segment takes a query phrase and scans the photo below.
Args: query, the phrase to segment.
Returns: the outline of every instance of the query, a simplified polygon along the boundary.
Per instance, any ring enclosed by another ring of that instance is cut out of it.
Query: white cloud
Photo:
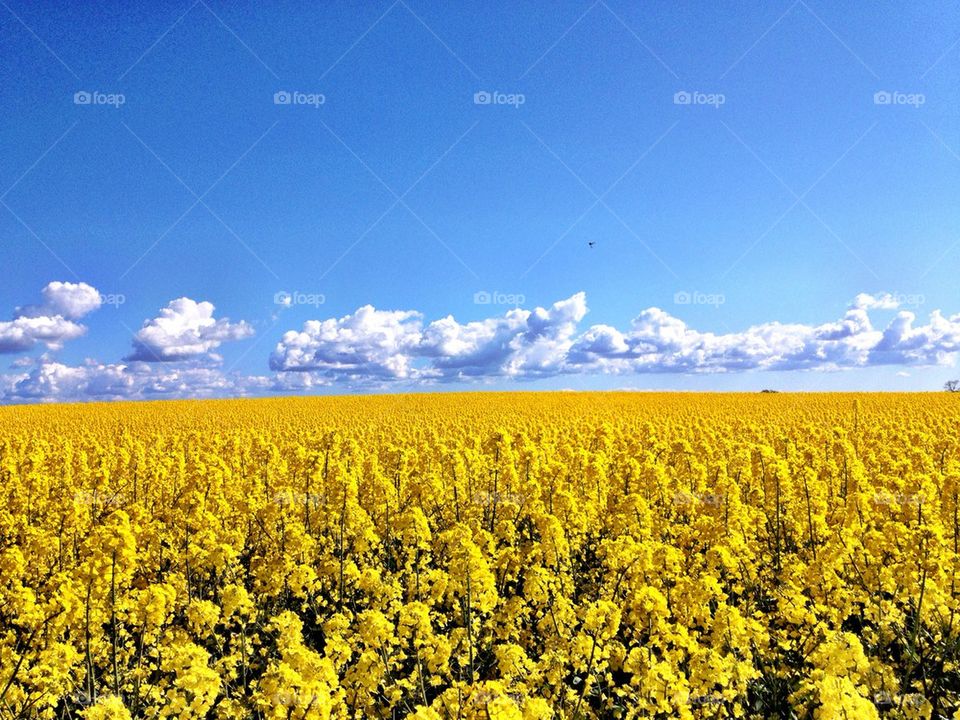
[[[308,372],[324,380],[360,383],[394,380],[421,381],[441,381],[461,378],[502,376],[533,377],[561,372],[564,358],[570,347],[577,324],[586,312],[585,294],[579,293],[568,299],[556,303],[549,309],[537,308],[532,311],[513,308],[502,316],[463,324],[448,316],[423,327],[422,314],[412,311],[381,311],[367,305],[342,318],[306,322],[301,331],[286,332],[271,355],[270,368],[281,372],[297,371]]]
[[[42,291],[43,302],[39,305],[31,305],[16,309],[15,317],[26,317],[59,316],[71,320],[77,320],[101,306],[102,302],[100,293],[93,287],[83,282],[77,283],[54,281],[47,284]]]
[[[882,339],[872,351],[872,356],[877,364],[934,365],[953,365],[956,353],[960,348],[960,314],[945,318],[938,309],[931,313],[929,324],[914,327],[915,314],[908,311],[900,311],[883,332]]]
[[[322,376],[362,380],[408,378],[415,374],[411,365],[412,355],[421,338],[421,314],[408,311],[380,311],[368,305],[343,318],[306,322],[301,331],[286,332],[270,357],[270,368],[279,371],[312,371]]]
[[[538,308],[533,310],[511,309],[504,316],[460,324],[451,315],[427,326],[416,349],[418,355],[430,360],[426,375],[448,379],[483,376],[533,377],[558,373],[571,346],[577,324],[587,312],[585,293],[581,292],[546,309]]]
[[[648,307],[623,328],[602,324],[580,327],[588,309],[584,292],[544,308],[507,310],[503,314],[462,323],[450,315],[427,323],[421,313],[411,310],[380,310],[368,305],[342,317],[307,321],[301,329],[284,333],[269,358],[272,377],[222,373],[215,350],[224,342],[251,336],[250,324],[215,318],[213,304],[180,298],[171,302],[136,334],[133,354],[120,364],[91,361],[72,367],[46,355],[15,361],[0,379],[0,399],[7,402],[174,397],[197,397],[310,392],[326,387],[381,389],[453,382],[524,380],[565,376],[732,373],[746,371],[829,371],[876,366],[896,366],[902,378],[910,367],[954,364],[960,351],[960,314],[948,316],[935,309],[923,323],[892,295],[858,295],[839,319],[819,324],[765,322],[734,332],[718,333],[698,330],[662,308]],[[90,286],[51,283],[44,291],[42,304],[20,309],[12,321],[0,323],[0,351],[12,352],[43,344],[54,349],[86,330],[75,320],[96,307]],[[875,326],[872,312],[897,311],[886,325]]]
[[[916,326],[914,313],[901,311],[884,330],[873,326],[869,311],[897,309],[901,302],[891,294],[859,294],[839,320],[816,325],[771,321],[737,332],[719,333],[700,331],[660,308],[652,307],[640,312],[627,329],[595,324],[578,333],[578,326],[588,310],[584,293],[579,293],[546,309],[513,309],[500,316],[460,324],[451,315],[424,325],[421,313],[413,311],[381,311],[367,305],[345,318],[306,322],[302,330],[286,332],[271,356],[271,368],[282,374],[294,370],[308,373],[321,384],[402,381],[422,383],[491,378],[531,379],[568,374],[723,373],[744,371],[833,370],[891,364],[906,365],[952,364],[960,347],[960,315],[945,317],[938,311],[932,313],[928,324]]]
[[[60,349],[63,343],[81,336],[86,332],[86,327],[59,316],[28,317],[17,318],[11,321],[0,322],[0,353],[11,353],[28,351],[40,342],[51,349]]]
[[[578,339],[568,360],[570,364],[583,370],[595,368],[611,372],[676,372],[685,373],[728,372],[750,370],[829,369],[866,365],[870,348],[880,340],[881,333],[874,331],[865,310],[852,307],[841,320],[816,326],[772,322],[754,326],[743,331],[718,334],[694,330],[683,321],[658,308],[650,308],[641,312],[633,321],[629,330],[623,333],[606,326],[591,328]]]
[[[39,357],[21,357],[10,364],[10,373],[0,375],[0,400],[8,402],[107,399],[139,399],[155,397],[198,397],[265,393],[275,383],[271,378],[224,373],[209,364],[220,360],[213,351],[224,342],[248,337],[254,333],[250,324],[214,318],[214,306],[208,302],[196,302],[188,298],[180,298],[169,303],[156,318],[146,321],[134,339],[134,351],[125,363],[107,364],[92,360],[76,367],[54,360],[47,352]],[[13,321],[0,322],[0,353],[25,352],[40,344],[57,351],[67,341],[83,335],[87,330],[78,320],[102,304],[101,293],[86,283],[51,282],[43,289],[41,303],[16,308]]]
[[[208,302],[197,302],[189,298],[182,297],[172,301],[154,318],[146,321],[134,337],[134,351],[125,359],[129,361],[158,362],[171,362],[198,359],[216,359],[212,352],[224,342],[242,339],[253,335],[253,328],[245,322],[233,323],[226,319],[213,318],[214,306]]]
[[[91,361],[79,366],[70,366],[50,360],[42,360],[30,371],[15,375],[0,376],[0,395],[7,402],[182,398],[189,397],[242,396],[266,392],[272,385],[271,378],[222,373],[218,368],[190,366],[161,366],[140,362],[125,364],[103,364]]]
[[[865,310],[876,309],[890,310],[897,309],[901,303],[897,297],[890,293],[871,294],[865,293],[860,293],[855,297],[851,307]]]
[[[29,351],[40,343],[53,350],[61,348],[65,342],[81,336],[86,332],[86,327],[75,321],[101,306],[101,299],[98,291],[86,283],[74,283],[54,281],[45,286],[42,291],[42,303],[35,305],[29,305],[17,308],[11,321],[0,321],[0,353],[13,353]]]

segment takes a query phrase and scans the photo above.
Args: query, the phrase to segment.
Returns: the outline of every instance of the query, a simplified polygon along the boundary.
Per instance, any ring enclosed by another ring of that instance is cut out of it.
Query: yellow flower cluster
[[[258,719],[545,720],[549,718],[960,718],[960,405],[954,395],[704,395],[557,393],[421,395],[0,408],[0,718],[9,720]]]

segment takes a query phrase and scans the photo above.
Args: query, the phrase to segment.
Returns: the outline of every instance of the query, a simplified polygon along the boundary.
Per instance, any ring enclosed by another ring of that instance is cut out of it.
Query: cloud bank
[[[368,304],[347,315],[306,321],[301,328],[284,331],[267,359],[269,376],[224,372],[218,351],[223,344],[250,338],[254,330],[248,322],[216,317],[213,303],[182,297],[171,301],[133,335],[131,353],[117,363],[92,359],[72,366],[54,357],[64,344],[88,331],[78,321],[101,306],[101,296],[91,285],[53,282],[42,290],[40,303],[17,308],[11,321],[0,322],[0,353],[21,354],[0,377],[0,402],[226,396],[306,392],[322,388],[353,390],[401,389],[482,382],[528,381],[552,377],[659,374],[692,375],[773,371],[832,371],[879,366],[918,367],[955,364],[960,347],[960,314],[948,316],[936,309],[922,322],[890,294],[858,294],[839,319],[819,324],[768,322],[725,333],[702,331],[657,306],[641,310],[626,327],[583,323],[589,309],[583,291],[544,308],[512,309],[491,317],[461,323],[451,315],[430,321],[416,310],[380,310]],[[875,325],[873,313],[895,313],[884,325]],[[26,355],[37,349],[44,351],[38,356]]]
[[[269,391],[271,384],[269,378],[225,373],[216,367],[180,367],[158,366],[142,362],[111,364],[103,364],[91,361],[79,366],[70,366],[44,357],[28,371],[17,375],[0,376],[0,397],[9,402],[31,402],[144,399],[243,396]]]
[[[657,306],[642,310],[624,330],[600,323],[578,330],[587,310],[585,293],[578,293],[547,308],[509,310],[502,316],[460,324],[451,315],[424,325],[422,314],[411,311],[380,311],[368,305],[342,318],[306,322],[301,330],[285,333],[271,355],[270,366],[273,371],[311,373],[319,383],[364,383],[388,381],[450,382],[480,378],[532,379],[569,374],[720,373],[751,371],[834,370],[882,365],[951,365],[960,346],[960,315],[946,317],[934,310],[927,324],[917,325],[914,313],[902,309],[884,329],[874,327],[868,311],[898,309],[899,303],[892,295],[857,295],[841,319],[818,325],[772,322],[756,325],[739,332],[717,333],[700,331]]]

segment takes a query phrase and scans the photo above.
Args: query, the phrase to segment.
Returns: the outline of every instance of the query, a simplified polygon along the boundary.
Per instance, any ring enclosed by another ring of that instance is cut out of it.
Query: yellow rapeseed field
[[[4,718],[276,718],[381,718],[456,719],[809,717],[827,719],[960,717],[958,499],[960,483],[960,397],[954,395],[518,393],[167,402],[0,408],[0,715]]]

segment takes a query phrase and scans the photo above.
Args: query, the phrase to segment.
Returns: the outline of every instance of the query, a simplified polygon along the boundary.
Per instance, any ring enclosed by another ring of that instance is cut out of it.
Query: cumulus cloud
[[[531,377],[555,374],[561,370],[578,323],[587,313],[585,293],[578,293],[570,298],[556,303],[548,309],[538,308],[532,310],[512,309],[501,317],[460,324],[451,316],[431,323],[425,330],[417,347],[417,353],[431,361],[426,376],[435,375],[446,379],[485,376]]]
[[[12,361],[7,374],[0,374],[0,401],[11,402],[134,399],[173,397],[233,396],[267,392],[276,383],[272,378],[223,373],[214,363],[220,359],[213,351],[225,342],[248,337],[254,333],[250,324],[214,318],[214,305],[180,297],[169,303],[157,317],[146,321],[135,336],[133,353],[124,362],[112,364],[89,360],[80,365],[68,365],[45,353],[36,357],[24,356]],[[18,307],[11,321],[0,322],[0,353],[26,352],[42,344],[49,350],[59,350],[65,342],[85,334],[87,328],[77,321],[101,306],[103,299],[96,289],[85,283],[51,282],[42,290],[40,303]]]
[[[281,371],[314,371],[322,375],[350,378],[406,378],[411,376],[411,356],[421,337],[421,314],[409,311],[380,311],[367,304],[344,318],[305,322],[302,331],[290,331],[285,333],[270,358],[270,369]]]
[[[578,323],[586,313],[585,294],[579,293],[546,309],[525,310],[513,308],[503,316],[462,324],[449,315],[424,327],[422,314],[414,311],[381,311],[367,305],[341,318],[306,322],[301,330],[285,333],[271,355],[270,368],[280,372],[307,372],[329,381],[378,382],[393,380],[416,380],[427,381],[490,376],[531,377],[559,373]]]
[[[931,313],[929,322],[925,325],[915,326],[916,315],[909,311],[900,311],[883,332],[881,340],[872,351],[872,357],[877,364],[930,365],[953,365],[955,354],[960,348],[960,314],[945,318],[938,309]]]
[[[101,298],[98,291],[86,283],[74,283],[54,281],[45,286],[41,292],[42,303],[18,307],[11,321],[0,321],[0,353],[13,353],[29,351],[40,343],[53,350],[61,348],[65,342],[81,336],[86,332],[86,327],[76,321],[101,306]]]
[[[213,315],[215,308],[210,302],[197,302],[189,298],[182,297],[170,302],[157,317],[146,321],[134,337],[134,351],[124,360],[148,362],[171,362],[200,359],[216,359],[212,352],[224,342],[242,339],[253,335],[253,328],[245,322],[231,323],[227,318],[215,319]]]
[[[270,366],[279,373],[307,372],[312,379],[299,379],[297,385],[399,381],[427,383],[484,378],[530,379],[571,374],[712,373],[775,370],[833,370],[891,364],[916,365],[952,364],[960,347],[960,315],[946,317],[934,310],[927,324],[917,325],[914,313],[901,310],[885,328],[874,327],[870,311],[899,309],[902,301],[890,294],[858,294],[840,319],[816,325],[772,321],[737,332],[719,333],[698,330],[663,309],[652,307],[641,311],[624,330],[600,323],[580,330],[579,326],[588,311],[584,293],[578,293],[547,308],[509,310],[501,316],[461,323],[450,316],[426,324],[418,311],[385,311],[366,306],[345,317],[305,322],[302,330],[285,333],[271,355]]]
[[[724,372],[753,370],[827,369],[867,365],[870,349],[880,340],[882,333],[873,330],[865,310],[852,306],[841,320],[816,326],[772,322],[754,326],[743,331],[718,334],[696,330],[680,319],[659,308],[649,308],[640,313],[624,333],[605,326],[591,328],[577,341],[568,360],[571,366],[582,370],[599,369],[610,372],[662,372],[685,373]]]
[[[83,282],[77,283],[55,281],[46,285],[41,292],[43,300],[39,305],[30,305],[16,309],[15,316],[28,318],[58,316],[71,320],[77,320],[101,306],[102,302],[100,293],[93,287]]]

